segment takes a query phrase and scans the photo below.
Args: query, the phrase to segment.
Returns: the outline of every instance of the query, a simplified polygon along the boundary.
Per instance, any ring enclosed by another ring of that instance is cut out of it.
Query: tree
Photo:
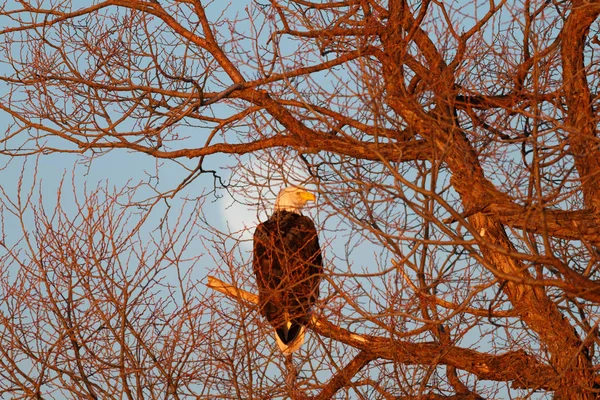
[[[464,398],[553,396],[560,399],[594,399],[600,389],[598,346],[600,177],[597,106],[599,1],[450,2],[269,0],[229,4],[185,0],[172,2],[112,0],[82,5],[65,1],[42,3],[22,2],[2,6],[3,97],[0,107],[12,120],[1,142],[3,159],[72,152],[89,161],[112,151],[142,153],[162,162],[155,175],[159,178],[175,166],[188,175],[167,188],[153,181],[115,191],[103,187],[86,191],[72,214],[60,207],[50,212],[33,195],[35,187],[3,195],[4,214],[23,221],[22,241],[2,240],[1,394],[15,397],[180,398]],[[202,207],[209,193],[182,203],[180,212],[160,206],[193,193],[189,184],[208,176],[214,190],[228,190],[236,200],[267,211],[280,185],[309,182],[320,195],[317,219],[325,246],[326,278],[309,342],[289,361],[279,353],[249,294],[240,299],[238,289],[256,292],[241,234],[212,226]],[[229,285],[229,296],[202,286],[203,277],[185,272],[190,263],[212,264],[209,272]],[[163,223],[147,233],[146,208],[164,213]]]

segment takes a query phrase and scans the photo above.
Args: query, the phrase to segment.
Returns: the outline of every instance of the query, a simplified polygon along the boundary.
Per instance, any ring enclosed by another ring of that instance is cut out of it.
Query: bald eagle
[[[258,225],[255,231],[253,241],[253,266],[259,293],[259,304],[262,314],[275,330],[276,341],[283,353],[287,355],[297,350],[304,341],[305,327],[309,320],[310,310],[319,296],[319,286],[322,276],[323,266],[317,231],[313,222],[309,217],[301,215],[300,211],[308,201],[315,201],[315,196],[303,187],[287,187],[280,192],[277,198],[273,214],[268,220]]]

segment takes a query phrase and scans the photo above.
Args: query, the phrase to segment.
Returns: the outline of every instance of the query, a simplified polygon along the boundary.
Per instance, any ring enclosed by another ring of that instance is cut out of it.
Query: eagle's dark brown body
[[[258,226],[254,234],[254,248],[253,267],[258,287],[261,312],[273,327],[282,343],[287,345],[294,341],[303,330],[309,319],[310,310],[319,295],[319,285],[322,277],[323,267],[317,232],[313,222],[309,217],[291,211],[275,211],[271,218]]]

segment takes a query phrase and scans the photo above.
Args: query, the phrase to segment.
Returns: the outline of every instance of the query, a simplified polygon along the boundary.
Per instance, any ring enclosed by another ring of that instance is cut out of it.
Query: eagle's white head
[[[293,186],[282,189],[278,195],[275,205],[275,211],[287,211],[299,213],[301,209],[305,206],[308,201],[315,201],[316,199],[315,195],[303,187],[299,186]]]

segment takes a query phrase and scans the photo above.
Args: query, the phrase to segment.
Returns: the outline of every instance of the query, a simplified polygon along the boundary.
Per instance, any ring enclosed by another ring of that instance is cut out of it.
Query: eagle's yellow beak
[[[307,201],[311,201],[315,202],[316,201],[316,197],[313,193],[309,192],[301,192],[300,195],[303,200]]]

